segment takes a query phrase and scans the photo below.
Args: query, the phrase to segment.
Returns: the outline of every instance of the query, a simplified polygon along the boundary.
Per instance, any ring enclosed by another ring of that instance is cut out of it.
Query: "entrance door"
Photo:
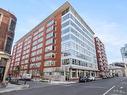
[[[5,68],[6,67],[0,66],[0,82],[4,81],[3,80]]]

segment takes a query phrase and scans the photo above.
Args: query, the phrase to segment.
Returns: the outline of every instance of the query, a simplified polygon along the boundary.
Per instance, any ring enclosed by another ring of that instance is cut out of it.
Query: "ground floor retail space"
[[[65,71],[64,73],[66,74],[64,76],[66,77],[66,81],[68,79],[75,79],[80,77],[81,76],[91,76],[98,77],[98,71],[87,70],[73,69],[69,69],[69,71]]]

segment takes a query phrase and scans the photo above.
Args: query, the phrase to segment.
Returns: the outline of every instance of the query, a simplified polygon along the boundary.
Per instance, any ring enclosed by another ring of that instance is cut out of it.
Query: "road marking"
[[[102,95],[105,95],[115,87],[115,85],[113,86]]]

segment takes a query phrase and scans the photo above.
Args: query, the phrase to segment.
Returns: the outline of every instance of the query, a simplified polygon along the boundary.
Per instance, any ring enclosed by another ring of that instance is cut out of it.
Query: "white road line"
[[[115,85],[113,86],[102,95],[105,95],[115,87]]]

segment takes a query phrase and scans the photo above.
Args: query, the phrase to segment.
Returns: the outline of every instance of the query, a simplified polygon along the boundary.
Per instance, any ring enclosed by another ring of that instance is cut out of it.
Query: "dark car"
[[[80,83],[83,82],[87,82],[88,81],[88,77],[79,77],[79,81]]]

